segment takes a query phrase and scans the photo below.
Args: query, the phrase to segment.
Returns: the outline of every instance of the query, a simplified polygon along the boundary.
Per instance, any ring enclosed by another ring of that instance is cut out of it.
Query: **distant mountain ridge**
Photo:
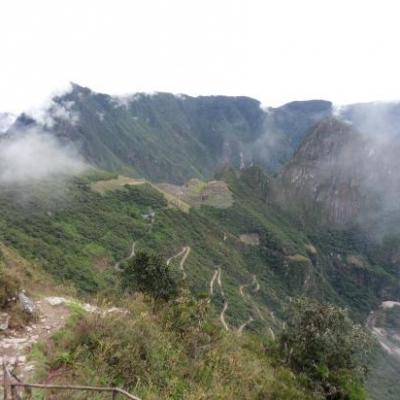
[[[137,248],[158,253],[166,260],[172,260],[186,248],[192,249],[185,266],[189,286],[197,293],[209,292],[218,317],[233,329],[245,323],[255,332],[278,331],[288,299],[301,295],[349,307],[354,318],[361,322],[384,301],[399,301],[400,213],[397,199],[400,195],[399,179],[400,129],[397,120],[400,108],[396,103],[352,105],[337,109],[329,101],[317,100],[292,102],[278,108],[263,108],[259,101],[245,97],[210,96],[194,97],[166,93],[146,94],[118,97],[98,93],[74,84],[71,91],[53,99],[43,112],[33,115],[21,114],[0,140],[5,140],[22,131],[41,130],[57,137],[62,142],[75,145],[88,162],[97,167],[87,175],[74,178],[57,194],[54,186],[32,184],[0,191],[0,223],[2,227],[1,241],[60,280],[71,282],[85,294],[107,290],[116,279],[115,266],[137,243]],[[373,398],[381,399],[385,386],[376,374],[373,388],[378,392]],[[251,294],[254,303],[244,295],[252,283],[259,282]],[[185,208],[175,199],[191,200],[195,206]],[[195,179],[181,187],[189,178],[218,179],[208,183]],[[394,384],[400,367],[396,364],[391,372]],[[134,180],[131,176],[149,179]]]
[[[281,171],[276,181],[275,195],[278,202],[283,206],[299,212],[307,217],[316,217],[318,221],[339,224],[371,223],[375,219],[381,219],[387,214],[400,211],[397,200],[400,195],[400,179],[396,173],[400,167],[398,155],[400,151],[400,138],[392,137],[388,140],[360,132],[351,124],[331,117],[322,120],[312,128],[293,157]]]
[[[100,168],[172,183],[182,183],[191,177],[210,178],[219,167],[227,163],[239,168],[256,163],[272,172],[289,159],[309,128],[318,120],[332,112],[332,103],[324,101],[294,102],[278,108],[262,109],[260,101],[246,97],[208,96],[193,97],[166,93],[140,94],[123,97],[117,97],[96,93],[87,88],[74,84],[71,91],[59,97],[55,97],[40,119],[36,120],[25,114],[21,114],[10,131],[36,125],[66,141],[73,141],[88,161]]]
[[[334,107],[331,102],[323,100],[295,101],[276,108],[263,108],[259,101],[248,97],[174,95],[169,93],[141,93],[120,97],[97,93],[87,88],[72,83],[71,91],[52,99],[45,110],[35,116],[21,114],[7,132],[11,133],[29,128],[38,128],[56,136],[65,143],[73,143],[88,162],[98,168],[134,177],[143,177],[156,182],[183,184],[192,178],[209,179],[226,164],[238,170],[257,164],[270,174],[276,174],[274,199],[279,204],[307,217],[311,214],[320,221],[342,224],[353,222],[367,214],[381,217],[380,210],[391,212],[400,192],[400,186],[393,171],[398,168],[397,153],[400,144],[396,144],[400,137],[400,103],[368,103]]]

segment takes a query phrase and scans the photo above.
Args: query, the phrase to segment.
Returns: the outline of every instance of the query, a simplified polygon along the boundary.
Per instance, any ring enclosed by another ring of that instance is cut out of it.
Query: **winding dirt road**
[[[224,301],[223,309],[222,310],[220,314],[220,320],[223,326],[227,331],[231,329],[229,327],[225,320],[225,313],[229,305],[229,304],[225,296],[222,285],[222,277],[221,279],[222,271],[220,267],[218,269],[217,282],[220,289],[221,296],[223,297]]]
[[[115,263],[114,268],[115,270],[119,272],[123,271],[123,270],[120,266],[122,263],[129,260],[135,256],[135,250],[136,242],[133,242],[131,250],[131,252],[128,257],[124,258],[121,260]]]
[[[260,286],[257,279],[256,274],[253,274],[252,276],[252,280],[250,283],[241,285],[239,287],[239,291],[242,297],[245,298],[245,296],[244,289],[248,287],[255,286],[252,290],[253,293],[257,293],[260,289]]]
[[[271,327],[267,328],[269,329],[270,335],[273,340],[275,340],[276,337],[274,332]]]
[[[211,302],[211,298],[214,294],[214,285],[215,281],[217,278],[219,271],[218,273],[218,269],[216,269],[210,281],[209,288],[209,295],[210,299],[209,299]]]
[[[254,286],[252,290],[253,293],[257,293],[260,289],[260,285],[257,279],[256,273],[252,275],[252,280],[251,282],[247,284],[243,284],[239,286],[239,290],[240,294],[244,300],[246,300],[246,296],[250,301],[250,297],[249,294],[246,294],[244,289],[249,287]],[[250,316],[247,321],[244,322],[238,329],[238,333],[240,334],[243,332],[244,328],[248,326],[250,323],[254,321],[254,320],[253,316]],[[265,319],[262,314],[259,308],[255,303],[256,302],[252,301],[252,305],[254,309],[260,318],[261,320],[265,321]]]
[[[189,256],[191,250],[190,246],[184,246],[181,251],[175,255],[166,260],[167,267],[171,262],[172,260],[181,256],[182,256],[182,258],[179,264],[179,267],[182,273],[182,278],[184,281],[187,277],[187,274],[185,270],[184,265],[188,256]]]
[[[256,274],[253,274],[253,285],[255,285],[255,288],[253,289],[253,293],[257,293],[260,289],[260,286],[258,281],[257,278]]]
[[[251,316],[250,316],[247,321],[246,321],[241,325],[240,326],[238,329],[238,333],[241,334],[246,326],[250,324],[250,323],[254,321],[254,318]]]
[[[229,331],[230,329],[228,325],[225,320],[225,313],[229,305],[228,301],[226,300],[224,300],[224,303],[223,308],[220,314],[220,320],[225,330]]]
[[[220,289],[220,292],[223,298],[225,298],[225,296],[222,285],[222,281],[221,276],[222,272],[220,267],[218,267],[218,269],[217,282]]]

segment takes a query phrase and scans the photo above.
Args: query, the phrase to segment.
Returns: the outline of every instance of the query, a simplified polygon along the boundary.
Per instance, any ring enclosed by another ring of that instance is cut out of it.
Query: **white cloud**
[[[10,138],[3,138],[1,142],[0,151],[0,184],[22,184],[55,179],[61,179],[82,173],[87,167],[73,148],[64,146],[52,136],[47,135],[37,131],[30,130],[22,133],[16,133]]]
[[[5,133],[8,129],[14,122],[16,118],[16,116],[12,114],[6,113],[0,113],[0,134]]]
[[[260,99],[264,104],[275,105],[295,99],[326,98],[337,103],[376,100],[390,100],[400,97],[398,38],[400,34],[398,20],[400,2],[388,0],[367,0],[362,3],[344,0],[284,0],[276,1],[254,0],[205,0],[201,1],[163,0],[134,1],[120,0],[113,2],[106,0],[60,0],[56,2],[49,0],[5,0],[0,3],[0,14],[4,17],[0,26],[0,46],[3,55],[0,78],[0,110],[19,112],[42,100],[53,89],[69,81],[78,82],[97,91],[116,95],[129,92],[163,91],[195,95],[204,94],[246,95]]]
[[[40,124],[44,127],[51,128],[54,126],[57,120],[61,120],[68,121],[70,124],[75,125],[79,122],[79,115],[78,111],[74,110],[74,102],[66,100],[57,100],[57,97],[67,94],[72,90],[72,86],[68,86],[65,90],[52,93],[51,97],[47,98],[40,106],[32,108],[26,112],[30,116],[36,120]]]

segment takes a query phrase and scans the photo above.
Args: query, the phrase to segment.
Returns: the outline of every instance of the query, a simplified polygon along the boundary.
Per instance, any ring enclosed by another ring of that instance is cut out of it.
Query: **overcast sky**
[[[246,95],[258,98],[266,105],[277,105],[296,99],[325,98],[340,103],[363,101],[400,99],[400,6],[398,1],[344,0],[94,0],[0,0],[0,111],[18,112],[38,104],[53,91],[72,81],[101,92],[120,94],[141,91],[168,91],[195,95],[206,94]]]

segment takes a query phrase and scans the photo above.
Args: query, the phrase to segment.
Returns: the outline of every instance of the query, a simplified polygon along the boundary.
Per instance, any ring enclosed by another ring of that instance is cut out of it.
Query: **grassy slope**
[[[259,101],[247,97],[205,96],[195,97],[158,93],[152,95],[140,94],[124,98],[118,98],[94,92],[74,84],[72,91],[54,99],[58,106],[66,108],[74,115],[74,122],[52,115],[55,121],[54,126],[45,128],[52,134],[56,135],[69,145],[73,142],[79,148],[80,152],[91,164],[103,169],[134,177],[144,177],[154,182],[183,183],[191,178],[209,179],[221,165],[227,162],[239,169],[241,162],[241,152],[247,165],[253,160],[268,170],[275,170],[289,159],[293,152],[308,130],[315,122],[331,112],[331,103],[322,101],[297,102],[264,112]],[[36,122],[22,114],[10,132]]]
[[[2,189],[0,196],[0,212],[1,242],[50,274],[57,284],[73,283],[83,296],[101,293],[115,299],[119,297],[116,287],[118,275],[113,268],[114,263],[129,253],[133,240],[138,241],[137,247],[160,253],[165,259],[179,252],[183,246],[191,245],[192,251],[186,263],[189,284],[195,293],[208,292],[210,280],[217,266],[221,266],[223,287],[229,303],[226,319],[231,328],[236,328],[252,314],[255,320],[248,329],[262,333],[279,330],[279,323],[271,314],[271,310],[279,317],[285,317],[282,309],[289,296],[305,294],[350,307],[355,318],[362,320],[383,296],[390,296],[397,287],[393,271],[377,245],[369,249],[367,240],[355,232],[329,229],[305,228],[295,220],[265,202],[270,182],[257,168],[244,171],[239,179],[233,171],[226,170],[221,175],[233,192],[234,202],[232,207],[221,209],[206,206],[191,208],[189,212],[170,207],[161,193],[148,184],[133,186],[101,194],[91,190],[91,182],[114,177],[105,173],[99,173],[50,188],[44,185],[16,191]],[[250,283],[252,274],[256,274],[261,290],[244,300],[240,295],[238,285]],[[223,300],[216,285],[211,308],[213,319],[219,326],[218,315],[222,308]],[[237,238],[244,233],[257,233],[260,239],[260,246],[247,246]],[[142,217],[152,209],[156,213],[154,225]],[[178,260],[173,263],[179,280]],[[262,319],[253,305],[258,304]],[[362,264],[355,265],[353,260],[362,260]],[[379,375],[372,378],[380,381]],[[316,250],[310,251],[312,244]]]
[[[123,305],[126,313],[109,315],[105,318],[98,315],[89,315],[76,309],[67,327],[55,335],[52,341],[37,347],[34,352],[34,359],[39,363],[36,379],[54,383],[71,382],[83,384],[89,382],[98,385],[116,385],[124,388],[146,400],[159,399],[230,399],[234,398],[249,399],[304,400],[318,399],[306,388],[303,380],[279,364],[274,356],[274,345],[265,338],[249,334],[240,335],[225,332],[208,318],[206,299],[196,301],[187,293],[182,295],[175,302],[154,307],[140,295],[129,298]],[[76,399],[72,393],[66,393],[65,399]]]
[[[224,177],[234,194],[234,205],[226,210],[205,206],[185,212],[168,206],[162,194],[147,184],[99,194],[90,189],[90,182],[103,176],[77,179],[58,192],[52,188],[53,199],[44,204],[41,199],[48,188],[24,188],[30,193],[24,198],[10,191],[2,190],[0,198],[1,241],[16,249],[25,257],[35,261],[60,281],[71,281],[84,293],[110,292],[117,277],[112,264],[128,254],[133,241],[138,241],[137,247],[161,253],[165,259],[179,252],[183,246],[191,246],[192,251],[186,263],[190,286],[198,292],[208,292],[210,280],[217,266],[221,266],[224,288],[230,304],[226,318],[233,325],[248,317],[252,307],[245,304],[239,293],[239,285],[249,283],[252,274],[256,274],[262,289],[252,297],[264,307],[263,315],[267,322],[271,318],[269,310],[279,313],[288,296],[304,293],[351,307],[356,316],[365,316],[378,299],[379,289],[384,288],[387,293],[391,290],[392,276],[382,268],[367,261],[364,269],[356,268],[345,261],[348,254],[360,254],[359,244],[352,239],[352,233],[330,232],[324,235],[312,230],[305,231],[302,226],[265,203],[264,196],[268,189],[268,181],[255,169],[245,172],[240,180],[231,171],[227,171]],[[239,234],[256,233],[260,236],[260,246],[247,246],[238,239]],[[154,225],[142,217],[150,208],[156,212]],[[311,255],[307,249],[311,243],[317,248],[317,255]],[[214,303],[221,308],[222,299],[217,292]]]
[[[73,91],[56,100],[59,104],[73,102],[73,109],[79,116],[79,125],[72,125],[65,121],[60,120],[51,131],[68,142],[73,141],[81,148],[81,152],[92,164],[104,169],[147,178],[153,181],[162,181],[181,183],[192,177],[204,178],[210,176],[214,171],[216,166],[227,159],[239,166],[239,144],[253,141],[262,134],[263,124],[263,114],[258,101],[249,98],[216,96],[194,98],[176,96],[166,93],[160,93],[153,95],[137,95],[121,103],[118,99],[102,94],[95,93],[76,85]]]

